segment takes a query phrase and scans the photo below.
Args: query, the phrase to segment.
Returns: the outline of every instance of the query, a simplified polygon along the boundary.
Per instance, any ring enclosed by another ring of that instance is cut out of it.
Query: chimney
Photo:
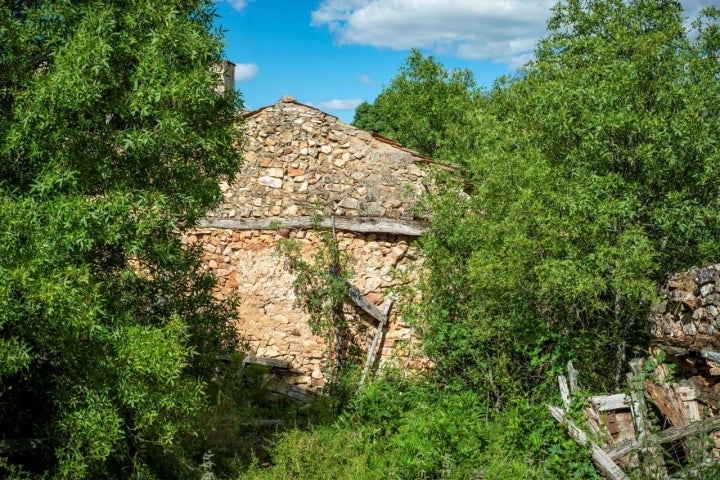
[[[234,90],[234,84],[235,64],[227,60],[223,60],[222,63],[214,68],[220,75],[220,81],[217,89],[218,93],[222,93]]]

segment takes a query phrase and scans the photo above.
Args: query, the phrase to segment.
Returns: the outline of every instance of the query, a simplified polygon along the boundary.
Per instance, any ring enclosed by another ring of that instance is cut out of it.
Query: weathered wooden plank
[[[565,416],[565,411],[559,407],[555,406],[549,406],[550,412],[555,419],[566,427],[571,437],[581,446],[589,446],[591,450],[591,457],[600,472],[607,478],[613,480],[628,480],[627,476],[620,468],[607,454],[602,448],[590,440],[585,432],[576,426],[570,419]]]
[[[681,400],[685,402],[692,401],[697,399],[697,395],[696,391],[694,387],[690,385],[677,384],[674,387],[675,392],[677,393]]]
[[[198,224],[198,228],[216,228],[240,230],[304,229],[321,228],[332,228],[332,222],[331,218],[324,218],[318,223],[312,216],[300,216],[296,217],[249,218],[239,219],[203,219]],[[362,233],[383,233],[409,236],[414,237],[419,236],[426,232],[429,227],[427,222],[376,217],[335,217],[335,227],[340,230]]]
[[[284,369],[290,369],[292,365],[290,361],[278,359],[263,357],[252,355],[246,355],[243,359],[242,364],[244,365],[251,364],[267,366]]]
[[[650,447],[667,443],[683,439],[690,436],[702,433],[708,433],[713,431],[720,430],[720,418],[707,419],[676,427],[671,427],[661,432],[655,436],[632,442],[608,451],[607,455],[612,459],[617,459],[629,454],[630,452],[638,450],[644,450]]]
[[[387,320],[389,312],[395,300],[392,297],[383,315],[385,321],[379,321],[376,330],[373,340],[371,344],[363,371],[359,383],[358,388],[362,387],[370,368],[375,361],[377,354],[377,347]]]
[[[270,392],[285,396],[302,403],[309,403],[314,397],[314,395],[300,387],[283,381],[278,379],[276,379],[266,384],[265,389]]]
[[[596,407],[601,412],[623,409],[629,409],[631,400],[629,396],[625,394],[616,394],[612,395],[596,396],[588,398]]]
[[[378,322],[383,324],[387,322],[387,317],[354,286],[349,282],[346,281],[347,288],[346,293],[347,297],[360,308],[378,321]]]
[[[567,380],[564,375],[558,375],[557,379],[561,396],[565,410],[567,412],[570,408],[570,392]]]
[[[660,384],[656,383],[651,377],[645,380],[645,388],[648,396],[658,408],[664,417],[670,422],[672,426],[680,426],[689,422],[689,415],[684,405],[680,399],[676,397],[675,393],[662,379]],[[657,368],[659,370],[662,365]]]
[[[572,361],[570,360],[567,364],[568,377],[569,389],[571,394],[576,392],[578,388],[578,370],[575,369]]]

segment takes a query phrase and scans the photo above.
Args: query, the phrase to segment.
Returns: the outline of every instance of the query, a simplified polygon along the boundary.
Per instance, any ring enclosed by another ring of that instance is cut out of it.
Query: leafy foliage
[[[469,147],[469,138],[463,131],[475,103],[481,101],[473,76],[469,70],[448,71],[432,57],[425,57],[417,50],[413,50],[398,74],[376,99],[372,107],[359,110],[355,122],[356,126],[367,124],[378,125],[383,129],[377,132],[392,137],[407,147],[414,149],[424,155],[448,161],[462,161],[462,157],[458,154]]]
[[[251,479],[291,478],[298,479],[417,479],[422,478],[455,479],[482,478],[501,480],[512,478],[568,478],[593,479],[598,478],[586,455],[570,440],[559,438],[550,421],[539,425],[535,419],[542,418],[544,406],[509,410],[500,415],[489,416],[484,402],[475,392],[449,393],[438,390],[436,385],[410,382],[391,375],[364,388],[334,424],[322,426],[308,432],[296,430],[283,433],[272,454],[272,468],[255,467],[239,477]],[[563,442],[563,448],[548,453],[547,447],[556,441]]]
[[[347,288],[346,281],[348,274],[347,258],[338,251],[337,241],[331,231],[322,231],[318,233],[324,246],[315,250],[312,257],[309,261],[304,258],[302,253],[301,244],[293,239],[285,239],[279,244],[278,252],[285,260],[286,266],[294,275],[293,288],[297,296],[297,305],[309,314],[309,325],[313,334],[326,335],[337,326],[338,316],[338,310],[344,301]]]
[[[616,386],[621,378],[628,350],[645,346],[643,321],[656,284],[667,273],[720,258],[716,238],[720,224],[717,182],[717,117],[714,113],[719,89],[717,78],[717,10],[709,10],[698,22],[698,36],[692,40],[684,30],[681,6],[676,2],[637,1],[560,2],[549,24],[550,35],[539,44],[536,57],[516,78],[501,80],[489,94],[485,108],[475,112],[476,130],[484,132],[467,167],[442,180],[446,190],[437,198],[432,232],[426,240],[430,270],[427,301],[421,306],[427,350],[438,362],[443,376],[493,392],[498,406],[543,384],[571,358],[589,375],[588,384],[600,389]]]
[[[431,58],[414,51],[398,76],[362,114],[364,122],[376,116],[387,121],[387,134],[422,153],[459,164],[453,171],[439,173],[432,199],[433,223],[423,241],[428,274],[414,318],[435,368],[428,385],[410,385],[402,379],[380,380],[363,390],[334,425],[307,432],[289,432],[279,441],[271,470],[250,472],[260,478],[577,478],[598,478],[587,457],[549,417],[543,404],[556,401],[555,377],[570,359],[580,368],[582,386],[593,391],[611,391],[620,385],[629,358],[647,346],[644,319],[664,275],[719,259],[720,200],[717,108],[720,92],[720,10],[707,8],[687,32],[680,2],[645,0],[565,0],[554,8],[547,37],[538,44],[535,59],[513,77],[501,79],[484,95],[477,94],[471,77],[459,73],[449,74]]]
[[[392,135],[392,131],[388,127],[387,121],[376,106],[367,102],[362,102],[356,109],[352,125],[360,129],[373,132],[387,136]]]
[[[41,454],[10,448],[7,465],[22,464],[29,470],[64,478],[168,475],[178,477],[190,471],[179,442],[190,430],[193,417],[204,409],[206,384],[215,372],[215,356],[236,347],[238,339],[230,322],[232,306],[217,303],[212,297],[213,278],[201,271],[198,251],[181,246],[177,231],[191,225],[221,197],[216,177],[231,174],[240,166],[239,132],[235,126],[239,98],[232,92],[217,94],[217,76],[210,68],[221,60],[221,36],[212,30],[213,9],[210,1],[18,2],[11,2],[0,15],[0,358],[7,359],[0,368],[0,431],[4,441],[39,440],[44,447]]]

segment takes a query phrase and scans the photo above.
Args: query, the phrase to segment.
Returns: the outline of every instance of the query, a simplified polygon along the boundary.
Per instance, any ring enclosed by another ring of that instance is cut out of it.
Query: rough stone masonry
[[[415,351],[412,328],[403,321],[402,310],[421,293],[403,287],[416,287],[422,261],[414,240],[427,226],[427,215],[417,201],[427,187],[427,168],[432,162],[390,140],[355,128],[314,108],[300,104],[290,97],[284,97],[276,104],[245,114],[245,165],[235,178],[220,183],[225,200],[201,222],[200,227],[182,236],[186,243],[203,245],[205,266],[219,278],[218,299],[235,294],[240,300],[238,329],[248,342],[250,354],[289,361],[298,372],[294,383],[314,391],[325,385],[327,361],[330,354],[324,339],[311,333],[307,323],[308,315],[297,305],[293,285],[293,275],[277,252],[278,241],[291,237],[299,243],[304,258],[309,259],[318,248],[323,248],[321,237],[312,225],[320,218],[327,227],[332,216],[339,226],[337,236],[340,250],[347,254],[353,274],[349,281],[382,310],[389,303],[391,294],[399,299],[390,313],[389,323],[379,354],[381,362],[394,361],[402,367],[421,368],[428,362]],[[372,319],[346,301],[344,314],[352,330],[351,342],[360,356],[366,353],[375,330]]]

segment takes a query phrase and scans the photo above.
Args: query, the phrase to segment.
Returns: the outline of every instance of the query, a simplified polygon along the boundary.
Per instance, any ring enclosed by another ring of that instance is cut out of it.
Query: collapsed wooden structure
[[[567,428],[569,434],[580,444],[590,448],[593,462],[607,479],[627,479],[629,473],[646,479],[694,478],[703,466],[720,464],[720,264],[673,275],[664,286],[663,298],[655,305],[648,319],[651,333],[650,358],[631,360],[628,376],[629,393],[595,396],[584,399],[584,425],[579,425],[569,417],[572,395],[577,392],[577,372],[569,363],[567,379],[563,374],[558,379],[564,407],[550,406],[552,416]]]

